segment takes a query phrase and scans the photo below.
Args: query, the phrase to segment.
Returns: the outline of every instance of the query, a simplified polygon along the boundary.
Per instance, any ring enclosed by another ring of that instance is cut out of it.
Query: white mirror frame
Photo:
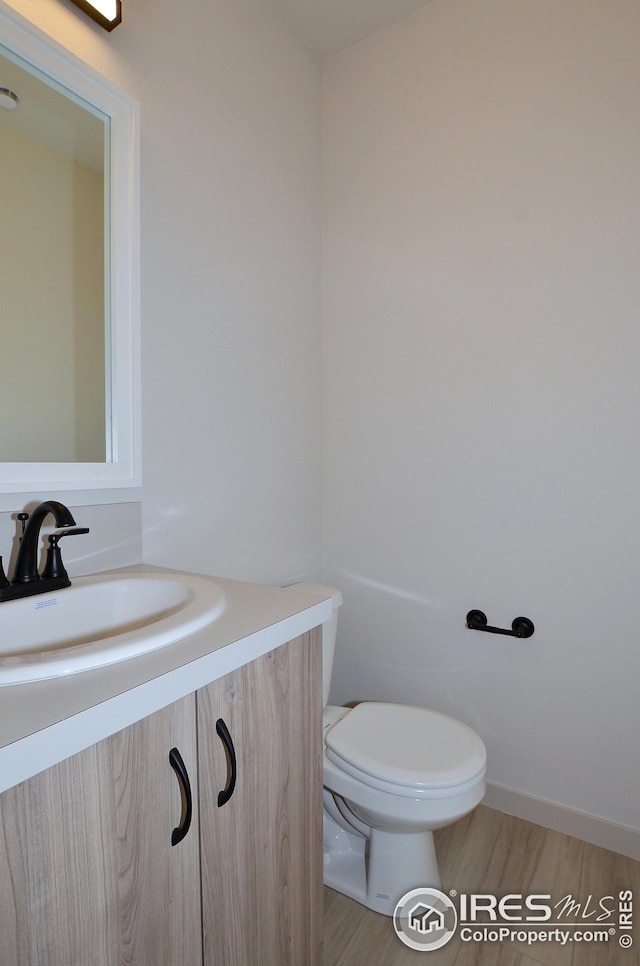
[[[0,0],[0,43],[46,74],[96,107],[111,119],[110,253],[111,413],[112,461],[101,463],[0,463],[0,485],[1,509],[7,509],[10,502],[4,494],[46,493],[117,488],[117,500],[138,499],[137,495],[124,493],[122,488],[136,488],[141,486],[140,451],[139,201],[139,105],[76,56],[54,41]],[[3,412],[0,418],[20,419],[19,408],[14,412]]]

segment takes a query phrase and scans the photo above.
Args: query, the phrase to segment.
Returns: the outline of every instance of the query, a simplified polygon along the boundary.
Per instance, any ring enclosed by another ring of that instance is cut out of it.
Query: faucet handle
[[[68,527],[51,534],[48,538],[49,546],[47,552],[45,564],[41,576],[42,579],[61,578],[68,581],[68,575],[63,563],[61,553],[59,546],[59,541],[63,536],[83,534],[90,532],[89,527]]]
[[[20,541],[24,535],[26,524],[29,518],[29,514],[25,512],[17,513],[17,520],[21,522],[21,526]]]

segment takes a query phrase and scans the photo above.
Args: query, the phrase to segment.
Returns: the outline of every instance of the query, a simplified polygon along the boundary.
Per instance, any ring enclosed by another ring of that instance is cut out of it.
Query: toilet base
[[[405,834],[384,832],[373,828],[367,838],[356,832],[352,833],[339,826],[325,811],[323,819],[325,825],[324,884],[380,914],[392,916],[399,899],[411,889],[423,887],[440,888],[440,882],[432,831]]]

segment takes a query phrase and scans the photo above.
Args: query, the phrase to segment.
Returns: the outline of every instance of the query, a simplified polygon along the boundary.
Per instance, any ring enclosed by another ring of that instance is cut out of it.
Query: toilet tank
[[[335,650],[338,615],[338,611],[343,601],[341,592],[337,588],[315,583],[299,583],[295,585],[297,589],[322,597],[330,597],[332,604],[332,615],[330,619],[324,622],[322,626],[323,668],[323,706],[327,705],[328,701]]]

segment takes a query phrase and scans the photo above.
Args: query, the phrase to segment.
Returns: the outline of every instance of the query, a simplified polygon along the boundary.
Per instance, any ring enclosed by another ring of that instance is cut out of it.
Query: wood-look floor
[[[573,838],[480,806],[470,816],[435,834],[443,891],[455,889],[460,893],[521,894],[550,894],[556,902],[568,895],[585,902],[590,895],[596,905],[600,898],[628,889],[633,891],[634,910],[633,947],[624,950],[618,943],[619,933],[606,943],[576,943],[540,942],[530,945],[513,942],[493,943],[463,942],[457,934],[447,945],[436,951],[414,951],[405,946],[396,936],[391,919],[373,912],[332,890],[325,887],[324,966],[432,966],[640,966],[640,863]]]

